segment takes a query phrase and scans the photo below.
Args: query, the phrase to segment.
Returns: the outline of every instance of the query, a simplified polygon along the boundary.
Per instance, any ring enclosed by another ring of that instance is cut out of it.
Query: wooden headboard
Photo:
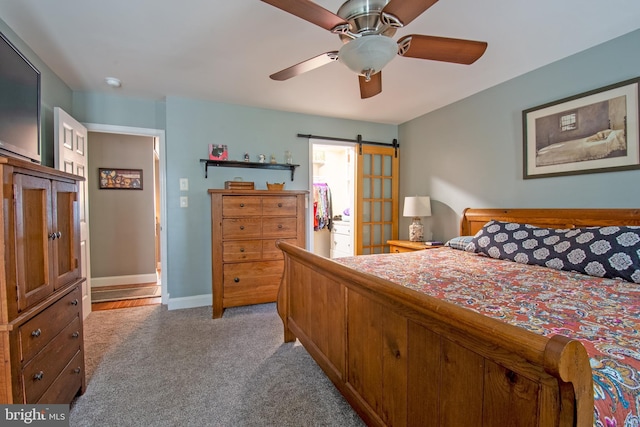
[[[525,223],[540,227],[551,228],[572,228],[592,226],[627,225],[640,226],[640,209],[556,209],[552,208],[540,209],[527,208],[523,209],[476,209],[468,208],[463,211],[460,227],[460,236],[475,235],[489,220],[495,220],[509,222]]]

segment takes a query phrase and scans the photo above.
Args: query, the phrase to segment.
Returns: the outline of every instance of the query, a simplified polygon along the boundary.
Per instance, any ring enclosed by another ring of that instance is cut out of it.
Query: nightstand
[[[422,250],[427,249],[432,249],[441,247],[444,245],[431,246],[425,245],[424,242],[414,242],[407,240],[390,240],[386,242],[390,247],[390,253],[395,253],[410,252]]]

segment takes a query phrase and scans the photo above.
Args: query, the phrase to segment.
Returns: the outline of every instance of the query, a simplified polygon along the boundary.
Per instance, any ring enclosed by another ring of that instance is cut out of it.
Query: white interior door
[[[80,211],[81,271],[86,280],[83,285],[82,293],[83,301],[83,315],[85,319],[91,311],[91,285],[89,239],[89,222],[88,209],[89,203],[87,195],[88,183],[89,178],[87,174],[88,166],[88,149],[87,129],[62,109],[54,106],[54,127],[55,167],[60,170],[84,177],[86,179],[78,184],[80,197],[79,203]]]

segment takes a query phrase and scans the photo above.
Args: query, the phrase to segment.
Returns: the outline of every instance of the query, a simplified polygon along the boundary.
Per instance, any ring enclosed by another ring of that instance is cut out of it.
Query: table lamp
[[[424,240],[424,229],[421,221],[421,217],[426,217],[431,216],[430,196],[416,196],[414,197],[405,197],[403,215],[405,217],[412,217],[413,221],[409,228],[410,234],[410,241],[415,242],[420,242]]]

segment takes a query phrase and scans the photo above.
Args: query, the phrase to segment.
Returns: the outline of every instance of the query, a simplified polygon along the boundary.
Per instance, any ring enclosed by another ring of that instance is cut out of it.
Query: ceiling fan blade
[[[407,25],[439,0],[392,0],[383,8],[382,13],[386,13],[394,16],[405,26]]]
[[[365,77],[361,75],[358,76],[361,96],[361,99],[369,98],[381,93],[382,89],[381,72],[379,72],[370,76],[370,80],[367,82]]]
[[[488,45],[486,42],[449,38],[420,35],[408,35],[398,40],[399,52],[401,56],[432,60],[470,65],[483,55]]]
[[[349,25],[345,20],[332,12],[309,0],[262,0],[262,1],[307,21],[317,25],[329,31],[340,25]]]
[[[309,59],[270,75],[270,78],[274,80],[283,81],[327,64],[338,59],[338,51],[330,51]]]

